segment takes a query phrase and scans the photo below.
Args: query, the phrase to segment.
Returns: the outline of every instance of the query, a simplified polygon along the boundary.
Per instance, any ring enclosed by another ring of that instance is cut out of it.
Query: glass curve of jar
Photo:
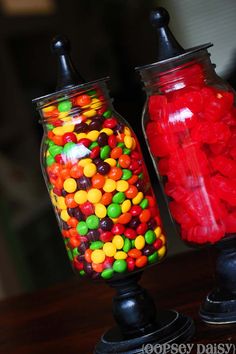
[[[236,121],[235,94],[231,87],[215,74],[214,66],[211,62],[209,53],[205,50],[199,51],[170,61],[164,64],[158,63],[140,69],[140,73],[145,86],[147,97],[142,119],[143,130],[154,165],[167,197],[171,216],[177,224],[182,239],[193,244],[215,243],[225,237],[236,233]]]
[[[37,107],[40,113],[44,130],[44,134],[41,147],[41,165],[48,190],[73,268],[79,275],[86,275],[94,279],[100,278],[109,279],[140,270],[151,264],[159,262],[164,256],[166,252],[166,242],[155,198],[137,138],[127,122],[115,111],[107,91],[105,80],[100,80],[85,84],[47,96],[43,97],[37,101]]]

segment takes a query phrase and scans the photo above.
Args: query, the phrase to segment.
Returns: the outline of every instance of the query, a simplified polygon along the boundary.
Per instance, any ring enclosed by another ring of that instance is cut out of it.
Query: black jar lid
[[[174,64],[174,62],[188,57],[195,53],[213,46],[212,42],[190,48],[185,50],[178,42],[171,31],[169,27],[169,23],[170,17],[168,12],[164,7],[159,7],[151,11],[150,16],[150,21],[156,33],[157,43],[157,55],[158,61],[153,63],[142,66],[136,67],[135,69],[140,71],[151,68],[156,66],[168,64]]]
[[[39,97],[32,100],[32,102],[37,104],[39,110],[44,101],[48,101],[59,98],[66,95],[70,95],[82,88],[86,90],[97,83],[102,82],[109,80],[109,77],[105,77],[94,81],[86,82],[77,70],[71,59],[70,52],[70,42],[66,36],[59,35],[54,37],[51,43],[51,49],[52,53],[56,55],[58,64],[57,75],[57,84],[56,91]]]

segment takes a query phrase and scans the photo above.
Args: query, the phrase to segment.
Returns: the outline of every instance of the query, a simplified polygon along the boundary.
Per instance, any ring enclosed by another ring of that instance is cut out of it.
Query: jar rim
[[[201,51],[213,46],[213,43],[209,42],[208,43],[190,48],[191,49],[186,50],[186,52],[175,56],[170,58],[159,61],[149,64],[141,66],[135,67],[135,70],[138,71],[142,72],[142,71],[150,69],[164,66],[166,64],[171,64],[172,62],[173,61],[179,59],[184,59],[194,53],[197,52]]]
[[[110,78],[111,77],[107,76],[96,80],[84,83],[77,85],[73,85],[61,90],[48,94],[38,97],[32,100],[32,104],[36,104],[36,109],[39,110],[43,108],[43,107],[49,102],[45,103],[45,100],[56,99],[60,97],[65,94],[71,94],[72,92],[82,88],[87,88],[92,85],[99,83],[99,82],[104,83],[110,80]]]

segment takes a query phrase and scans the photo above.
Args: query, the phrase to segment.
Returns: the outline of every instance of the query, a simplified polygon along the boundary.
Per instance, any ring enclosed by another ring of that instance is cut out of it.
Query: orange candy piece
[[[71,237],[69,242],[72,248],[78,247],[81,243],[81,241],[76,237]]]
[[[118,133],[117,137],[116,135],[117,142],[123,142],[124,140],[125,134],[123,133]]]
[[[111,204],[113,195],[111,192],[105,192],[102,196],[100,203],[106,206],[110,204]]]
[[[137,258],[135,263],[136,267],[141,268],[145,266],[147,264],[148,260],[147,256],[143,256],[145,255],[142,256],[138,258]]]
[[[59,189],[62,189],[63,187],[63,179],[60,177],[58,177],[55,181],[54,186]]]
[[[63,180],[65,180],[71,177],[70,174],[70,170],[66,168],[65,168],[61,170],[60,175]]]
[[[72,237],[78,237],[79,236],[77,231],[76,228],[71,228],[69,231],[70,237],[74,238]]]
[[[92,177],[92,184],[93,188],[102,189],[105,183],[105,177],[102,175],[98,173],[96,174]]]
[[[125,193],[126,197],[130,199],[134,198],[138,193],[138,190],[136,186],[132,185],[131,185]]]
[[[52,137],[52,141],[57,145],[59,146],[63,146],[64,145],[63,136],[59,136],[55,135],[56,136]]]
[[[73,228],[77,228],[76,227],[78,223],[78,220],[76,218],[72,217],[68,219],[67,224]]]
[[[91,257],[93,251],[91,249],[87,249],[84,254],[86,262],[91,263],[92,262]]]
[[[79,177],[83,176],[83,167],[76,164],[77,165],[72,166],[70,170],[70,176],[74,178],[81,178]]]
[[[139,216],[140,221],[143,223],[145,223],[149,221],[151,217],[151,213],[150,210],[146,209],[144,209]]]
[[[122,175],[123,174],[121,169],[117,167],[112,167],[110,170],[109,175],[108,173],[108,177],[116,181],[121,179]]]
[[[120,156],[118,161],[121,167],[124,168],[128,168],[131,162],[131,159],[129,155],[125,154],[124,154]]]
[[[136,175],[134,175],[129,179],[126,181],[131,185],[135,184],[137,181],[139,177]]]
[[[82,106],[82,107],[90,104],[91,102],[91,97],[89,95],[83,94],[81,95],[79,95],[75,100],[77,105]]]
[[[139,250],[135,248],[131,249],[128,253],[128,256],[134,258],[138,258],[142,256],[142,252]]]
[[[65,203],[68,208],[74,208],[78,206],[79,205],[75,202],[74,197],[74,193],[69,193],[71,194],[67,194],[65,197]]]
[[[123,213],[123,214],[119,216],[118,221],[118,223],[122,224],[126,224],[130,222],[132,218],[132,215],[129,213]]]
[[[103,264],[100,264],[92,263],[92,267],[95,272],[101,273],[104,269],[104,268]]]
[[[122,154],[123,151],[121,147],[116,147],[112,149],[110,155],[110,157],[114,159],[118,159]]]

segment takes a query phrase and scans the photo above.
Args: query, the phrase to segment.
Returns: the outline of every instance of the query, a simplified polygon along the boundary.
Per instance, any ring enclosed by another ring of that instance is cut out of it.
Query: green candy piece
[[[145,239],[146,243],[151,244],[155,241],[156,237],[156,236],[154,232],[155,231],[149,230],[145,233]]]
[[[85,221],[80,221],[77,226],[76,228],[77,232],[81,235],[86,235],[88,232],[88,227]]]
[[[48,144],[50,147],[55,145],[53,141],[49,140],[48,139]]]
[[[85,274],[85,271],[83,270],[82,270],[78,273],[82,276],[86,275]]]
[[[89,147],[90,151],[91,150],[95,147],[99,145],[98,144],[97,142],[92,142],[90,146]]]
[[[72,260],[73,262],[73,255],[70,249],[67,249],[68,256],[71,262]]]
[[[122,148],[123,149],[125,145],[123,142],[119,142],[117,145],[117,146]]]
[[[116,260],[113,264],[113,269],[115,272],[122,273],[126,271],[127,267],[127,262],[125,260],[119,259],[121,260]]]
[[[152,264],[153,263],[157,262],[158,260],[158,253],[155,251],[152,255],[148,256],[148,262]]]
[[[125,238],[124,242],[123,251],[127,253],[128,253],[128,252],[131,248],[132,247],[131,240],[127,238]]]
[[[121,214],[121,208],[119,204],[117,204],[113,203],[109,205],[107,209],[108,216],[112,218],[116,218],[120,216]]]
[[[96,90],[91,90],[86,93],[90,96],[93,96],[97,94]]]
[[[100,153],[100,158],[104,160],[108,158],[109,157],[111,148],[110,149],[109,145],[106,145],[102,147]]]
[[[66,154],[68,154],[70,151],[76,144],[72,142],[69,142],[65,144],[64,147],[63,152]]]
[[[148,207],[149,203],[149,202],[145,197],[141,202],[140,204],[139,204],[142,209],[146,209]]]
[[[91,250],[95,250],[100,249],[103,247],[104,243],[101,241],[95,241],[91,243],[90,248]]]
[[[122,172],[123,172],[121,179],[123,180],[127,180],[131,178],[132,177],[132,173],[131,170],[125,169],[124,168]]]
[[[125,154],[129,155],[131,152],[131,150],[127,148],[124,148],[123,150],[123,154]]]
[[[86,220],[87,227],[90,229],[94,230],[99,228],[99,222],[100,224],[99,218],[95,215],[90,215]]]
[[[54,126],[51,124],[46,124],[47,129],[50,130],[54,129]]]
[[[49,149],[49,153],[54,157],[62,152],[63,148],[60,146],[53,144],[55,145],[52,145]]]
[[[104,112],[103,115],[105,118],[110,118],[112,114],[112,111],[110,110],[108,110]]]
[[[126,198],[125,194],[122,192],[118,192],[113,196],[112,201],[114,203],[119,204],[123,203]]]
[[[63,101],[58,104],[58,111],[61,112],[67,112],[71,109],[72,105],[71,101],[67,100]]]
[[[131,244],[132,248],[135,248],[135,240],[131,240]]]
[[[143,179],[143,173],[141,173],[137,176],[141,179]]]
[[[114,271],[112,268],[107,268],[109,269],[105,269],[101,274],[101,277],[105,279],[109,279],[112,278]]]
[[[46,157],[46,162],[47,166],[50,166],[55,162],[54,157],[53,157],[50,155]]]
[[[80,251],[79,253],[77,246],[76,248],[74,248],[72,252],[74,257],[80,255]]]

